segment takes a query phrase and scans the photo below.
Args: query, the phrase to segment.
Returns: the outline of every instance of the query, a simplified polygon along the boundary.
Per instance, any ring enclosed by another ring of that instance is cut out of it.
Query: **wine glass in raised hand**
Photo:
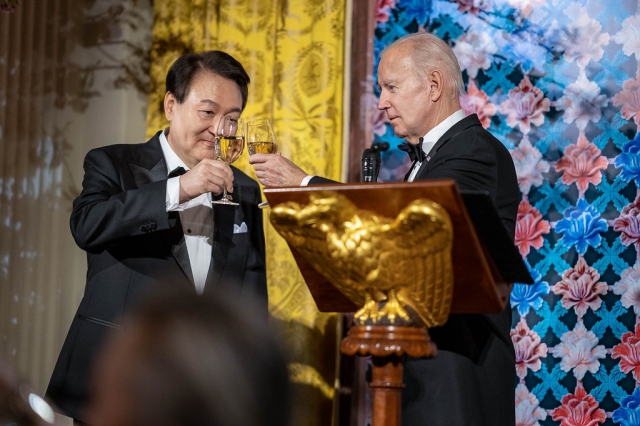
[[[255,119],[249,121],[247,125],[247,140],[248,150],[250,155],[259,154],[274,154],[278,152],[278,148],[273,128],[269,119]],[[265,201],[258,204],[258,208],[264,208],[269,206],[268,202]]]
[[[221,119],[218,129],[218,133],[215,140],[215,147],[217,155],[217,159],[226,163],[230,164],[237,160],[243,152],[245,136],[244,133],[244,122],[242,118],[235,118],[227,116]],[[234,202],[231,196],[227,194],[226,188],[224,188],[223,197],[212,202],[216,204],[237,205],[239,203]]]
[[[274,154],[278,152],[277,145],[274,132],[269,119],[257,119],[253,120],[250,120],[247,125],[247,142],[249,153],[250,155],[259,154]]]

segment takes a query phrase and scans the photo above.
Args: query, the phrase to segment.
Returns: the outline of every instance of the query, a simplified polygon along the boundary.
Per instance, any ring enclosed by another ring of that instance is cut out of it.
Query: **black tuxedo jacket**
[[[503,313],[496,315],[451,315],[444,326],[430,329],[429,334],[438,347],[437,357],[427,360],[409,359],[405,365],[402,420],[403,426],[492,426],[515,425],[515,355],[510,337],[511,309],[508,303]],[[510,236],[514,238],[517,210],[521,198],[514,165],[509,152],[499,141],[483,128],[477,116],[473,114],[458,122],[438,140],[416,174],[414,180],[435,179],[454,179],[461,190],[484,190],[489,192],[501,219]],[[309,184],[336,183],[320,177],[314,177]]]
[[[67,416],[82,420],[93,359],[107,332],[122,328],[122,321],[127,312],[141,297],[165,288],[196,292],[179,212],[166,212],[165,201],[168,168],[160,145],[159,132],[145,144],[107,146],[90,151],[85,158],[82,194],[74,201],[70,222],[71,231],[78,246],[87,252],[88,271],[85,292],[64,343],[46,393]],[[267,314],[266,264],[262,214],[257,205],[261,200],[258,183],[234,168],[234,199],[240,206],[213,205],[212,258],[203,294],[210,295],[224,291],[238,297],[258,298],[263,301],[265,319]],[[237,232],[243,222],[248,232]]]
[[[437,356],[430,360],[408,360],[405,370],[405,388],[403,392],[403,425],[443,425],[488,426],[515,425],[515,355],[510,336],[512,309],[508,303],[502,314],[490,315],[451,315],[444,326],[430,329],[429,333],[439,349]],[[501,219],[510,236],[514,238],[517,210],[521,198],[514,164],[510,154],[504,145],[483,128],[477,116],[473,114],[458,122],[437,141],[418,171],[414,180],[446,178],[454,178],[461,190],[484,190],[489,192]]]

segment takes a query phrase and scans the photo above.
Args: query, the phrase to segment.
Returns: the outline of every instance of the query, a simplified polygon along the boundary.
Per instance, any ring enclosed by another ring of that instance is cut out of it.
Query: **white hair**
[[[418,78],[423,79],[435,68],[441,71],[445,80],[445,90],[450,91],[450,95],[456,102],[460,98],[458,97],[465,94],[464,84],[460,67],[457,59],[453,51],[443,40],[429,33],[413,33],[405,36],[397,40],[385,48],[381,54],[381,58],[387,52],[406,43],[410,43],[411,49],[411,56],[414,63],[414,72]]]

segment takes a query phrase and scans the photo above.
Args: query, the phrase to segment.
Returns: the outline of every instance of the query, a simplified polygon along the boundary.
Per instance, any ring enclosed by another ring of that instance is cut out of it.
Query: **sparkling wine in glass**
[[[230,164],[237,160],[243,152],[245,136],[244,135],[244,123],[242,118],[235,118],[227,116],[221,119],[215,141],[215,147],[217,155],[217,159],[226,163]],[[227,192],[225,186],[222,199],[212,201],[216,204],[238,205]]]
[[[273,128],[269,119],[256,119],[248,121],[247,128],[248,150],[250,155],[259,154],[274,154],[278,152],[278,148]],[[259,208],[269,207],[269,203],[265,201],[258,204]]]
[[[255,120],[249,120],[247,127],[247,141],[249,153],[250,155],[259,154],[275,154],[278,150],[274,132],[269,119],[257,119]]]

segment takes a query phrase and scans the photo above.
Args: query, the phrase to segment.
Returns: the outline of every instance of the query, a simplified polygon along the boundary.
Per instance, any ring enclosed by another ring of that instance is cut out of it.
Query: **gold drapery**
[[[243,115],[245,119],[257,117],[270,118],[274,125],[281,153],[309,173],[338,180],[341,174],[343,81],[345,17],[344,2],[337,0],[178,0],[156,0],[151,65],[152,86],[148,116],[147,136],[168,125],[161,110],[166,72],[175,59],[184,53],[216,49],[227,51],[241,62],[251,77],[248,104]],[[270,313],[283,333],[291,361],[290,370],[295,389],[293,424],[330,425],[335,393],[337,315],[318,312],[286,244],[268,223],[266,229]],[[235,165],[251,176],[255,176],[246,153]]]

